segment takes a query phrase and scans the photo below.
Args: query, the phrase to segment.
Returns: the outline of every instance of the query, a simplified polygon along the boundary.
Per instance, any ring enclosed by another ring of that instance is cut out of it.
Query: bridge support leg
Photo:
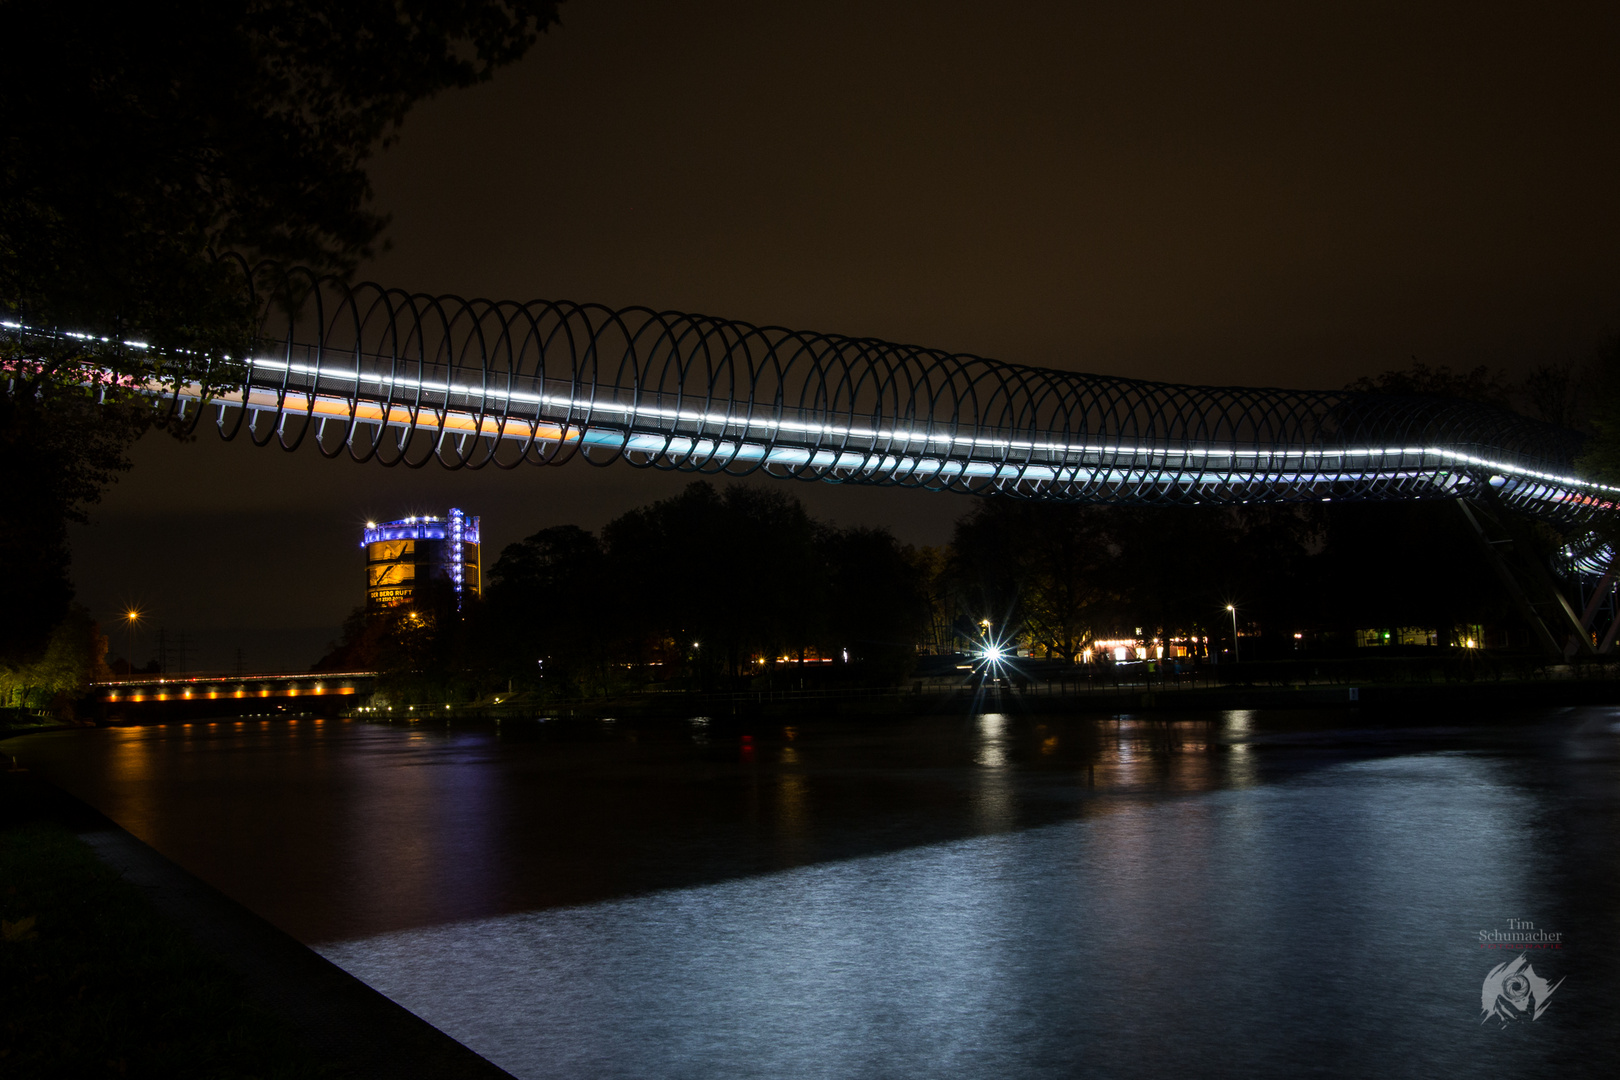
[[[1515,538],[1502,520],[1481,504],[1459,499],[1457,504],[1522,617],[1530,627],[1539,647],[1550,657],[1567,660],[1578,653],[1590,655],[1595,652],[1588,630],[1544,565]]]
[[[1606,571],[1594,589],[1583,615],[1582,624],[1589,634],[1605,600],[1610,596],[1617,576],[1620,576],[1620,554],[1616,554]],[[1620,630],[1620,605],[1617,605],[1608,629],[1596,651],[1600,655],[1607,655],[1613,647],[1617,630]]]

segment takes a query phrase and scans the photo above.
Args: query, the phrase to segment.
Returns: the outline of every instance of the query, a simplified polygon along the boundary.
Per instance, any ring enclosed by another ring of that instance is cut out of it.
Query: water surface
[[[1365,718],[1352,711],[1288,714],[1235,712],[1173,719],[982,716],[868,724],[514,724],[474,730],[311,721],[229,722],[29,736],[6,747],[181,863],[518,1076],[820,1077],[1281,1075],[1608,1075],[1614,1069],[1620,986],[1620,713],[1592,708],[1504,718]],[[1516,918],[1563,933],[1567,948],[1532,955],[1537,972],[1564,981],[1536,1022],[1481,1023],[1481,982],[1490,968],[1518,954],[1481,949],[1477,935]]]

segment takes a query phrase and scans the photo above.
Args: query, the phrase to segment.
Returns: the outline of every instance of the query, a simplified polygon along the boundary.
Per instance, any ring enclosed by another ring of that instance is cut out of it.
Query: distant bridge
[[[98,714],[110,720],[142,720],[255,715],[281,716],[307,714],[332,717],[353,711],[357,699],[369,698],[375,683],[375,672],[311,673],[307,672],[220,676],[212,675],[149,676],[94,682],[89,689]]]

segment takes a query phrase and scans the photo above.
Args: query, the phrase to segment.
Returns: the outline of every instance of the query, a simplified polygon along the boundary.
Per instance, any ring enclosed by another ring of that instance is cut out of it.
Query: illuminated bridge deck
[[[644,468],[1015,495],[1038,499],[1131,504],[1218,504],[1488,497],[1547,520],[1577,527],[1613,510],[1620,490],[1576,475],[1580,436],[1494,407],[1441,397],[1169,384],[1032,367],[871,339],[766,327],[706,316],[559,302],[511,303],[422,295],[262,266],[252,274],[259,296],[302,296],[295,308],[265,301],[261,343],[251,358],[211,372],[212,394],[183,372],[152,386],[182,423],[213,423],[222,436],[413,468],[436,461],[450,469],[625,462]],[[36,332],[14,325],[0,330],[23,337]]]

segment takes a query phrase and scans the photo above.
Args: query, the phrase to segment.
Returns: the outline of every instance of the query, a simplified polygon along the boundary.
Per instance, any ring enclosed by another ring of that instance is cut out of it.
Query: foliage
[[[1576,463],[1577,468],[1606,483],[1620,485],[1620,337],[1607,343],[1593,363],[1588,381],[1590,386],[1588,416],[1591,431],[1581,456]]]
[[[613,661],[620,650],[612,648],[620,614],[602,546],[589,531],[567,524],[544,530],[506,547],[490,573],[487,618],[482,634],[484,654],[494,659],[514,679],[578,693],[604,693],[613,686]]]
[[[741,686],[771,674],[767,660],[836,657],[843,678],[889,682],[908,671],[929,619],[927,578],[916,555],[881,529],[842,529],[812,520],[797,499],[784,490],[734,485],[721,490],[700,480],[671,498],[626,513],[608,524],[599,538],[573,525],[548,528],[507,547],[490,571],[485,602],[464,612],[463,673],[494,693],[508,688],[562,698],[610,695],[644,683],[650,673],[693,687]],[[359,616],[348,637],[358,643],[395,615]],[[443,653],[425,665],[447,662]]]
[[[1246,655],[1280,655],[1294,650],[1293,633],[1307,631],[1347,645],[1356,628],[1412,626],[1434,627],[1447,645],[1453,626],[1511,620],[1511,610],[1464,519],[1450,501],[1319,505],[1157,508],[1066,505],[993,498],[980,502],[959,520],[942,580],[955,605],[958,641],[967,646],[979,640],[979,620],[989,619],[993,639],[1071,661],[1095,640],[1144,637],[1230,639],[1227,604],[1234,605],[1244,633]]]
[[[1386,371],[1376,376],[1359,378],[1346,386],[1347,390],[1392,394],[1446,396],[1506,408],[1511,408],[1512,391],[1502,374],[1483,365],[1464,371],[1455,372],[1447,365],[1433,367],[1415,360],[1408,368]]]
[[[1020,643],[1072,662],[1096,639],[1147,636],[1174,637],[1207,636],[1220,621],[1227,602],[1242,602],[1246,617],[1280,626],[1295,614],[1289,603],[1298,596],[1308,548],[1318,528],[1301,508],[1127,507],[1042,503],[995,497],[981,502],[957,523],[948,571],[968,626],[987,619],[997,640]]]
[[[958,650],[960,644],[957,629],[956,599],[952,592],[947,573],[950,552],[948,548],[925,546],[908,550],[907,555],[913,577],[920,585],[922,598],[926,609],[926,623],[920,645],[925,654],[942,655]]]
[[[89,389],[44,376],[29,386],[27,378],[13,378],[8,393],[0,393],[0,558],[0,610],[7,614],[0,622],[0,659],[19,664],[42,648],[51,628],[65,618],[73,593],[69,578],[68,523],[85,520],[85,509],[127,464],[126,449],[149,423],[149,410],[135,402],[96,403]],[[11,358],[0,341],[0,361]]]
[[[825,526],[818,530],[817,545],[827,584],[819,648],[823,656],[848,655],[850,661],[862,667],[867,680],[886,684],[907,675],[915,659],[916,644],[930,620],[929,593],[913,556],[885,529],[861,527],[842,529]]]
[[[1508,604],[1464,517],[1451,501],[1340,505],[1332,511],[1319,573],[1323,586],[1323,623],[1343,633],[1355,627],[1416,626],[1436,628],[1442,645],[1450,645],[1454,626],[1498,620],[1508,614]]]
[[[73,702],[84,693],[90,678],[110,676],[104,665],[107,643],[84,608],[74,605],[65,617],[54,627],[44,648],[34,655],[0,654],[0,708],[51,709],[62,718],[71,718]]]
[[[1121,603],[1121,583],[1111,565],[1114,555],[1105,526],[1109,511],[1095,506],[992,498],[980,502],[956,524],[949,570],[956,592],[969,615],[966,625],[988,621],[992,638],[1008,642],[1025,636],[1053,654],[1074,661],[1104,623],[1112,622]]]
[[[85,11],[46,0],[12,0],[0,8],[0,37],[12,43],[0,96],[5,115],[3,187],[0,191],[0,295],[36,319],[99,330],[114,326],[157,334],[154,344],[180,345],[162,333],[217,326],[222,269],[206,253],[226,247],[342,273],[369,254],[387,219],[370,208],[365,162],[393,134],[412,104],[448,88],[471,86],[519,57],[556,18],[556,3],[545,0],[461,3],[450,0],[370,0],[336,5],[311,5],[290,0],[178,0]]]
[[[784,490],[736,485],[721,491],[702,481],[690,484],[681,494],[619,517],[604,529],[603,540],[619,595],[633,602],[622,610],[632,633],[667,638],[683,653],[691,649],[692,661],[705,678],[739,675],[755,654],[774,656],[801,652],[822,637],[826,575],[816,551],[815,526],[797,499]]]
[[[37,649],[70,600],[65,529],[128,464],[128,446],[157,421],[185,435],[184,416],[154,410],[153,389],[195,382],[205,393],[232,382],[232,363],[253,345],[255,316],[240,263],[213,255],[226,248],[344,273],[372,251],[387,219],[371,208],[365,162],[390,138],[411,105],[441,90],[472,85],[521,55],[557,17],[554,0],[375,0],[316,6],[287,0],[180,0],[83,8],[42,0],[0,3],[0,39],[9,44],[0,84],[0,316],[13,327],[0,335],[0,362],[7,376],[0,399],[0,488],[8,501],[0,542],[0,563],[8,567],[0,608],[8,613],[0,654]]]
[[[374,610],[359,606],[346,618],[340,640],[312,667],[316,672],[371,671],[379,673],[377,691],[390,700],[442,703],[475,698],[488,680],[483,677],[490,664],[474,642],[472,628],[481,624],[478,599],[465,597],[459,605],[447,581],[419,581],[412,603]]]
[[[700,480],[673,497],[621,515],[596,536],[574,525],[550,527],[505,548],[488,575],[487,595],[458,609],[448,591],[421,595],[410,607],[353,613],[340,646],[317,669],[380,671],[380,688],[397,704],[457,701],[514,691],[556,700],[605,697],[655,683],[671,689],[767,689],[814,684],[893,684],[907,675],[919,654],[975,649],[989,640],[1073,662],[1099,640],[1146,638],[1225,650],[1230,640],[1230,603],[1243,630],[1245,660],[1293,654],[1305,630],[1314,642],[1349,647],[1354,629],[1433,627],[1446,645],[1455,626],[1511,620],[1511,611],[1464,520],[1450,502],[1159,508],[1059,504],[1000,498],[978,499],[961,519],[949,549],[909,550],[883,529],[841,528],[812,520],[788,491],[736,485],[722,490]]]

